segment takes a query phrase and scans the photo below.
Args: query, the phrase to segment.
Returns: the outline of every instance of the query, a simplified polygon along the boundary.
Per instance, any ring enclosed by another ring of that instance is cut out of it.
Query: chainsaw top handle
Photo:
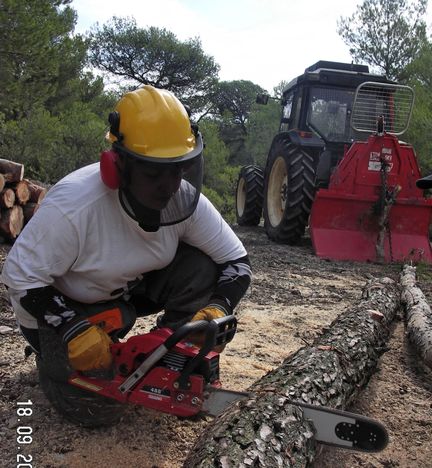
[[[164,346],[169,350],[179,342],[191,334],[199,332],[205,332],[205,341],[203,347],[207,349],[206,354],[217,345],[222,345],[231,341],[235,334],[236,331],[237,319],[232,315],[227,316],[209,321],[201,320],[186,323],[180,327],[164,342]]]
[[[236,331],[237,319],[232,315],[230,315],[225,317],[214,319],[209,322],[205,321],[200,321],[192,322],[185,325],[190,325],[196,323],[204,323],[206,332],[204,345],[201,348],[199,352],[194,358],[190,360],[182,371],[175,385],[181,389],[187,389],[189,386],[189,377],[196,368],[203,360],[206,355],[217,345],[223,345],[232,340]],[[172,335],[165,343],[166,347],[169,339],[175,335]],[[188,329],[187,334],[191,333]],[[182,330],[184,326],[177,331]],[[196,328],[192,331],[198,331]]]

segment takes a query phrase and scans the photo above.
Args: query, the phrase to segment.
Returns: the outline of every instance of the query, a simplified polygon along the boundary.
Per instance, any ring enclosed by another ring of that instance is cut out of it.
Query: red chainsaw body
[[[170,328],[161,328],[142,335],[133,336],[123,343],[116,343],[111,346],[114,364],[115,374],[114,378],[107,380],[89,376],[77,371],[70,377],[69,382],[73,385],[122,402],[138,404],[152,409],[185,417],[192,416],[201,411],[205,387],[210,384],[218,389],[221,385],[219,379],[219,354],[211,351],[204,356],[198,368],[189,376],[187,386],[179,387],[178,382],[182,370],[188,361],[194,358],[201,350],[187,341],[180,341],[158,362],[143,376],[132,389],[123,393],[120,388],[146,358],[166,342],[173,332]]]
[[[432,262],[432,253],[429,237],[429,229],[432,213],[432,199],[426,199],[421,190],[416,187],[416,180],[421,177],[415,153],[411,145],[401,142],[393,135],[385,133],[382,135],[371,135],[366,142],[356,142],[348,149],[332,175],[327,189],[319,189],[313,203],[310,220],[310,230],[312,243],[316,254],[321,257],[338,260],[373,261],[377,260],[376,245],[380,229],[379,218],[374,212],[374,206],[382,195],[382,167],[385,167],[386,185],[387,193],[391,194],[397,186],[398,193],[390,209],[384,245],[384,261],[419,261]]]

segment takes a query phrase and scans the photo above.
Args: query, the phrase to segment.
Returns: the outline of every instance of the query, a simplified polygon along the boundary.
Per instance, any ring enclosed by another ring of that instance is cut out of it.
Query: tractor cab
[[[412,90],[388,80],[385,76],[370,74],[367,66],[324,61],[319,61],[289,83],[282,92],[282,110],[279,128],[273,139],[264,168],[252,165],[242,168],[237,182],[236,203],[237,222],[241,225],[257,225],[263,215],[265,230],[269,238],[279,243],[300,244],[308,227],[316,254],[323,257],[344,260],[375,261],[399,261],[407,259],[432,262],[432,255],[428,234],[432,210],[432,199],[426,199],[416,183],[421,176],[414,150],[409,144],[401,142],[398,138],[408,127],[414,98]],[[259,102],[265,103],[266,99],[261,95]]]
[[[304,74],[291,81],[284,89],[282,100],[282,112],[279,131],[308,136],[309,140],[300,140],[300,144],[306,146],[319,146],[321,149],[316,169],[316,187],[327,187],[332,170],[343,156],[345,149],[355,141],[363,141],[367,139],[367,135],[352,128],[350,124],[355,94],[358,86],[366,81],[370,82],[393,83],[385,77],[369,73],[369,66],[325,61],[320,61],[306,69]]]

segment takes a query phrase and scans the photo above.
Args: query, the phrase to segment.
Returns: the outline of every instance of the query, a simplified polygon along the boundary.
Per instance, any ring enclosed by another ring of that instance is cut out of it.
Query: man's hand
[[[215,307],[207,307],[200,310],[192,317],[191,321],[195,321],[202,320],[210,321],[218,318],[225,317],[225,313],[219,309]],[[197,334],[190,336],[189,340],[197,346],[202,347],[204,343],[205,339],[205,333],[198,333]],[[220,345],[213,348],[213,351],[220,353],[225,349],[225,345]]]
[[[69,362],[73,369],[80,371],[85,371],[97,369],[108,369],[112,363],[112,356],[110,350],[111,339],[108,334],[103,331],[99,326],[92,325],[85,319],[66,324],[68,325],[63,331],[63,338],[67,345]]]

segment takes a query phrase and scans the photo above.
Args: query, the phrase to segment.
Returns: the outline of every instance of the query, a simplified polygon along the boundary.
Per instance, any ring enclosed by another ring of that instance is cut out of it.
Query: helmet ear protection
[[[108,150],[102,152],[100,156],[100,170],[101,178],[104,184],[108,187],[113,190],[120,188],[120,178],[119,171],[117,166],[117,162],[119,158],[118,154],[113,150]]]
[[[100,156],[100,172],[103,183],[109,188],[114,190],[120,188],[120,176],[117,162],[119,158],[118,154],[112,148],[111,150],[103,151]],[[110,124],[110,133],[116,137],[120,143],[123,139],[123,135],[119,132],[120,122],[120,114],[117,112],[111,112],[109,115],[108,120]]]

